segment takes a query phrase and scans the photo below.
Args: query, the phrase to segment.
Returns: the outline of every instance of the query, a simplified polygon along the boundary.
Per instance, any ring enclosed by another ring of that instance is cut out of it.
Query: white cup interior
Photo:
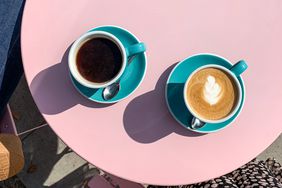
[[[219,123],[224,122],[231,118],[238,110],[239,109],[242,98],[242,89],[239,82],[238,78],[236,77],[234,73],[233,73],[228,69],[222,66],[213,64],[209,64],[211,65],[206,65],[199,68],[192,72],[188,78],[185,83],[184,90],[184,99],[186,106],[192,115],[202,121],[208,123]],[[205,69],[206,68],[215,68],[219,69],[223,71],[231,77],[232,77],[233,80],[237,88],[238,93],[238,97],[236,105],[233,108],[232,112],[227,116],[221,119],[216,120],[212,120],[206,119],[198,115],[192,109],[189,104],[187,94],[187,89],[189,81],[190,81],[194,74],[203,69]]]
[[[122,44],[118,38],[111,34],[107,32],[101,31],[91,31],[93,32],[88,32],[83,35],[76,40],[72,45],[69,54],[68,59],[68,63],[70,72],[75,79],[81,84],[87,87],[92,88],[102,88],[107,86],[110,85],[118,80],[121,76],[124,71],[126,66],[127,58],[124,46]],[[112,41],[113,42],[119,47],[122,57],[122,65],[120,70],[116,76],[107,82],[99,83],[92,82],[86,79],[79,73],[76,62],[77,54],[82,45],[89,40],[93,39],[94,38],[105,38]]]

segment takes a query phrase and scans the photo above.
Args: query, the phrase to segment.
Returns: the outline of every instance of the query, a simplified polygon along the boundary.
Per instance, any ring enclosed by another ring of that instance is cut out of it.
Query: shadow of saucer
[[[88,107],[93,108],[101,108],[108,107],[114,104],[102,104],[91,101],[85,97],[80,94],[73,85],[69,74],[68,65],[68,55],[70,48],[70,46],[64,54],[62,59],[60,63],[54,65],[38,73],[32,81],[30,87],[32,94],[33,92],[33,97],[36,102],[38,107],[43,114],[57,114],[65,111],[73,107],[78,104]],[[86,95],[91,95],[91,92]],[[95,90],[92,91],[95,92]]]
[[[173,118],[168,110],[165,100],[165,88],[167,79],[171,71],[176,64],[176,63],[167,69],[161,76],[158,81],[154,90],[137,97],[130,102],[127,106],[124,112],[123,123],[124,121],[124,127],[128,135],[134,140],[140,143],[152,143],[157,141],[163,138],[172,133],[176,133],[184,136],[195,137],[204,135],[204,134],[193,132],[183,127],[176,122]]]

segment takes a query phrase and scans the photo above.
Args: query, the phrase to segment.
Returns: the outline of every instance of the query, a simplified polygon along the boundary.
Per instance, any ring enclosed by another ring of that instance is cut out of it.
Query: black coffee
[[[100,83],[106,82],[110,80],[116,76],[120,70],[122,66],[122,55],[119,48],[115,43],[110,40],[103,38],[95,38],[89,40],[82,45],[77,54],[76,60],[79,73],[86,79],[91,82]]]

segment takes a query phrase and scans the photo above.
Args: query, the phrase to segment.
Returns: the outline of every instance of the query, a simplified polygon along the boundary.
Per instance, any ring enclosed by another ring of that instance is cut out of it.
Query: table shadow
[[[125,129],[128,135],[134,140],[140,143],[152,143],[157,141],[167,136],[172,133],[175,133],[184,136],[192,137],[196,137],[205,135],[205,134],[193,132],[183,127],[177,123],[170,113],[167,107],[165,97],[165,88],[167,79],[169,75],[176,63],[165,70],[165,71],[160,77],[156,85],[154,90],[148,92],[133,99],[127,106],[124,112],[123,120]]]
[[[30,88],[37,105],[41,112],[41,113],[51,115],[60,113],[65,111],[79,104],[87,107],[94,108],[105,108],[114,104],[102,104],[91,101],[85,97],[80,94],[76,89],[72,83],[69,73],[68,66],[68,55],[70,48],[70,46],[65,52],[62,59],[59,63],[49,67],[42,71],[37,74],[30,84]],[[95,92],[95,90],[92,91]]]

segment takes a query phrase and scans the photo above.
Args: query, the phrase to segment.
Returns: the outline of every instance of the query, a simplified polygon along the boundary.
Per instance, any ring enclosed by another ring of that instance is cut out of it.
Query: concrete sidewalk
[[[67,147],[55,134],[48,125],[34,131],[20,136],[22,141],[25,158],[25,165],[23,171],[18,176],[24,185],[28,188],[56,187],[61,188],[75,188],[81,187],[85,180],[100,172],[95,167],[89,164]],[[17,127],[18,132],[21,133],[44,124],[46,123],[34,103],[27,86],[26,80],[22,78],[10,101],[10,104]]]
[[[67,147],[55,134],[48,126],[46,126],[36,131],[21,136],[25,157],[25,166],[22,172],[18,176],[19,178],[27,188],[57,187],[60,188],[76,188],[81,187],[84,181],[88,178],[98,173],[98,169],[88,163],[82,159]],[[18,132],[22,132],[41,125],[45,123],[45,122],[41,115],[38,111],[33,101],[24,78],[23,77],[11,99],[10,103],[16,122]],[[282,165],[282,134],[273,144],[258,157],[260,159],[265,159],[269,157],[275,157]]]

